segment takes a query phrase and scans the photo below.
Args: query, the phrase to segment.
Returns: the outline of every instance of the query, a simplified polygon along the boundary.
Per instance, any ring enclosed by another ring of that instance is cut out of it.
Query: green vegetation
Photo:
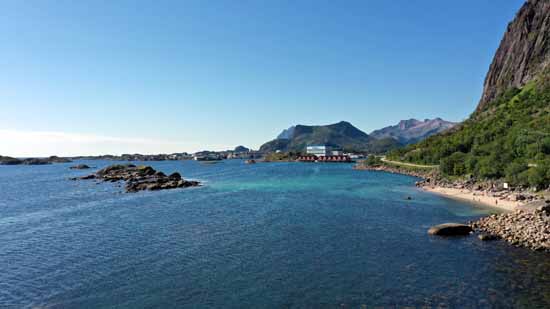
[[[366,159],[359,162],[358,165],[365,167],[384,167],[390,170],[394,170],[409,174],[416,175],[427,175],[437,169],[436,167],[428,166],[422,166],[410,165],[406,163],[393,162],[389,162],[381,157],[374,155],[369,155]]]
[[[456,129],[429,138],[417,144],[390,152],[388,159],[421,164],[439,164],[441,173],[447,176],[463,176],[472,175],[479,179],[504,179],[514,185],[547,188],[550,184],[550,75],[547,71],[521,89],[512,88],[491,103],[483,110],[474,114]]]
[[[360,162],[366,166],[377,167],[382,165],[383,164],[380,157],[378,156],[372,155],[370,155],[364,160]]]
[[[272,152],[274,153],[269,153],[265,156],[264,160],[269,162],[286,161],[293,161],[297,159],[300,155],[303,155],[299,152]]]

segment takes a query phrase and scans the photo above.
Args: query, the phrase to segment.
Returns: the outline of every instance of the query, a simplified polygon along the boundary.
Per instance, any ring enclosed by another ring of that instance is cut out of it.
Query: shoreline
[[[536,251],[550,252],[550,239],[548,235],[550,215],[550,199],[545,199],[522,190],[516,191],[496,188],[494,183],[478,184],[466,181],[461,181],[450,182],[442,178],[435,172],[412,171],[399,167],[377,166],[372,167],[360,166],[355,169],[365,170],[380,171],[418,177],[421,181],[416,182],[416,186],[421,190],[448,198],[502,211],[501,213],[484,216],[479,219],[467,223],[481,241],[485,241],[501,239],[513,246],[526,248]]]
[[[486,193],[482,191],[475,191],[464,189],[449,188],[440,186],[421,186],[418,188],[424,191],[452,199],[472,203],[481,206],[501,210],[507,212],[512,212],[523,208],[527,204],[522,202],[508,200],[486,195]]]
[[[372,167],[364,166],[355,166],[354,169],[361,170],[380,171],[389,173],[406,175],[422,179],[416,183],[416,186],[423,191],[442,196],[452,199],[475,204],[481,206],[501,210],[505,212],[513,212],[517,210],[529,210],[530,207],[525,206],[534,201],[524,197],[531,194],[524,192],[516,192],[504,190],[500,190],[494,191],[490,188],[476,188],[474,184],[460,183],[450,183],[446,182],[438,176],[436,172],[432,171],[411,170],[402,167],[381,165]]]

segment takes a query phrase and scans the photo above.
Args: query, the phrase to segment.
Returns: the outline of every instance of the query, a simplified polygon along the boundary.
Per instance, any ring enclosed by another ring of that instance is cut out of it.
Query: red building
[[[345,155],[333,155],[321,156],[309,155],[299,156],[298,161],[305,162],[353,162],[353,161],[349,156]]]

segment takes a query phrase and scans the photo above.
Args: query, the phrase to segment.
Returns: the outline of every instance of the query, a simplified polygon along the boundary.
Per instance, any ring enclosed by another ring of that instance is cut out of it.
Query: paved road
[[[387,160],[384,156],[383,158],[382,156],[381,161],[392,164],[404,165],[405,166],[423,168],[437,168],[440,166],[436,165],[423,165],[410,163],[404,162]]]

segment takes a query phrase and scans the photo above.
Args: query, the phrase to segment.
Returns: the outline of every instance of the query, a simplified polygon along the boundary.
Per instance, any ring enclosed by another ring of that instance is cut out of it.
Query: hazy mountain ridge
[[[385,138],[393,138],[404,145],[418,142],[428,137],[443,132],[453,127],[458,123],[446,121],[440,118],[430,119],[426,119],[422,121],[412,118],[414,119],[402,120],[396,125],[390,126],[371,132],[370,136],[378,139]]]

